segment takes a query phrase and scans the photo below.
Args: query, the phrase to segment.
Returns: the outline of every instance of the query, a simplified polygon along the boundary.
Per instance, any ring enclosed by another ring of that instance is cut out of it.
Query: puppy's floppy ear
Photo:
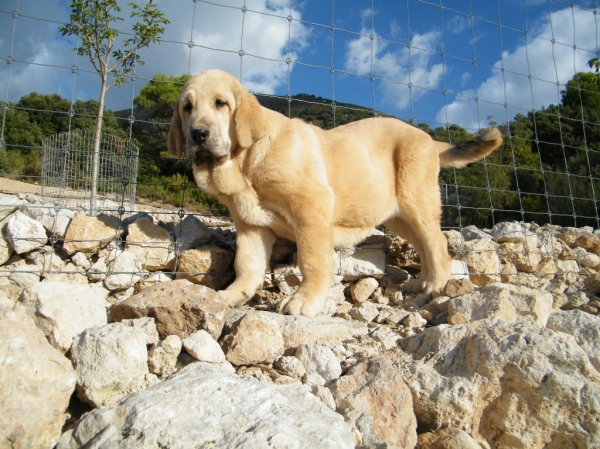
[[[236,96],[236,109],[234,115],[236,137],[239,145],[243,148],[248,148],[259,139],[264,136],[266,131],[262,108],[255,96],[247,92],[241,85]]]
[[[179,111],[179,98],[175,105],[174,111],[171,122],[170,128],[168,133],[168,137],[167,144],[168,152],[175,155],[176,157],[180,158],[182,155],[184,143],[184,137],[182,131],[182,123]]]

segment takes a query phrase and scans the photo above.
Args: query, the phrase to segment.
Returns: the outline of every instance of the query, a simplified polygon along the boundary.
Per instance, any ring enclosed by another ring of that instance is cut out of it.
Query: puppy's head
[[[210,70],[191,77],[184,86],[175,106],[168,137],[168,151],[180,158],[185,148],[187,158],[198,166],[210,160],[221,161],[227,158],[236,147],[248,148],[264,135],[264,122],[261,106],[253,95],[246,91],[234,77],[220,70]]]

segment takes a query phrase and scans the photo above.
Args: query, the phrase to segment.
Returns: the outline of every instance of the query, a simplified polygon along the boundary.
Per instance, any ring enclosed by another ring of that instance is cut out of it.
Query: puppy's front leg
[[[268,266],[272,248],[275,241],[275,236],[268,228],[251,226],[245,224],[234,217],[237,236],[237,249],[234,264],[236,275],[235,281],[225,290],[220,292],[221,297],[232,307],[242,305],[251,299],[259,288],[263,285],[265,273]]]
[[[313,317],[317,315],[323,310],[328,291],[332,284],[334,271],[333,254],[333,230],[329,223],[323,224],[313,221],[301,221],[305,224],[297,230],[296,234],[298,254],[298,265],[303,277],[301,284],[292,297],[282,300],[278,307],[278,312],[292,314],[299,314],[309,317]],[[323,220],[322,215],[315,220]]]

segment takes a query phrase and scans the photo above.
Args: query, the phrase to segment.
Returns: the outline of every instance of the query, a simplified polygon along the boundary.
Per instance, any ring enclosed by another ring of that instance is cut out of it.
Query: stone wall
[[[361,246],[337,252],[337,271],[324,315],[311,319],[274,313],[275,304],[296,289],[302,277],[293,263],[295,248],[288,242],[279,241],[263,288],[246,308],[229,310],[215,291],[231,281],[236,234],[229,224],[155,211],[134,214],[122,221],[112,216],[88,217],[66,209],[58,210],[32,196],[0,196],[0,403],[2,407],[0,447],[155,447],[306,447],[473,448],[518,447],[600,447],[600,298],[600,239],[592,230],[504,222],[487,231],[471,227],[446,232],[455,276],[437,298],[402,291],[404,283],[419,272],[419,258],[405,241],[376,231]]]

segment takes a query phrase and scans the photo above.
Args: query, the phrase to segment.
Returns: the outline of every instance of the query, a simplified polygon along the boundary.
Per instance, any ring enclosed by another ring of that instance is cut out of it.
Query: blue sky
[[[441,0],[400,0],[198,0],[156,0],[158,6],[170,20],[161,43],[139,52],[148,65],[137,69],[137,81],[109,90],[107,106],[115,110],[130,107],[133,97],[153,74],[181,75],[211,68],[222,68],[241,78],[245,86],[254,92],[278,95],[305,93],[369,107],[400,117],[428,123],[434,127],[454,122],[473,130],[487,125],[489,117],[502,124],[518,113],[560,102],[560,91],[576,72],[586,70],[586,62],[597,54],[599,36],[596,0],[561,1],[553,0]],[[29,92],[58,93],[69,99],[96,99],[99,81],[88,62],[70,50],[77,42],[61,36],[57,29],[59,23],[68,20],[69,1],[3,0],[0,4],[0,98],[12,101]],[[118,25],[125,31],[132,23],[127,20]],[[123,0],[123,15],[129,15]]]

